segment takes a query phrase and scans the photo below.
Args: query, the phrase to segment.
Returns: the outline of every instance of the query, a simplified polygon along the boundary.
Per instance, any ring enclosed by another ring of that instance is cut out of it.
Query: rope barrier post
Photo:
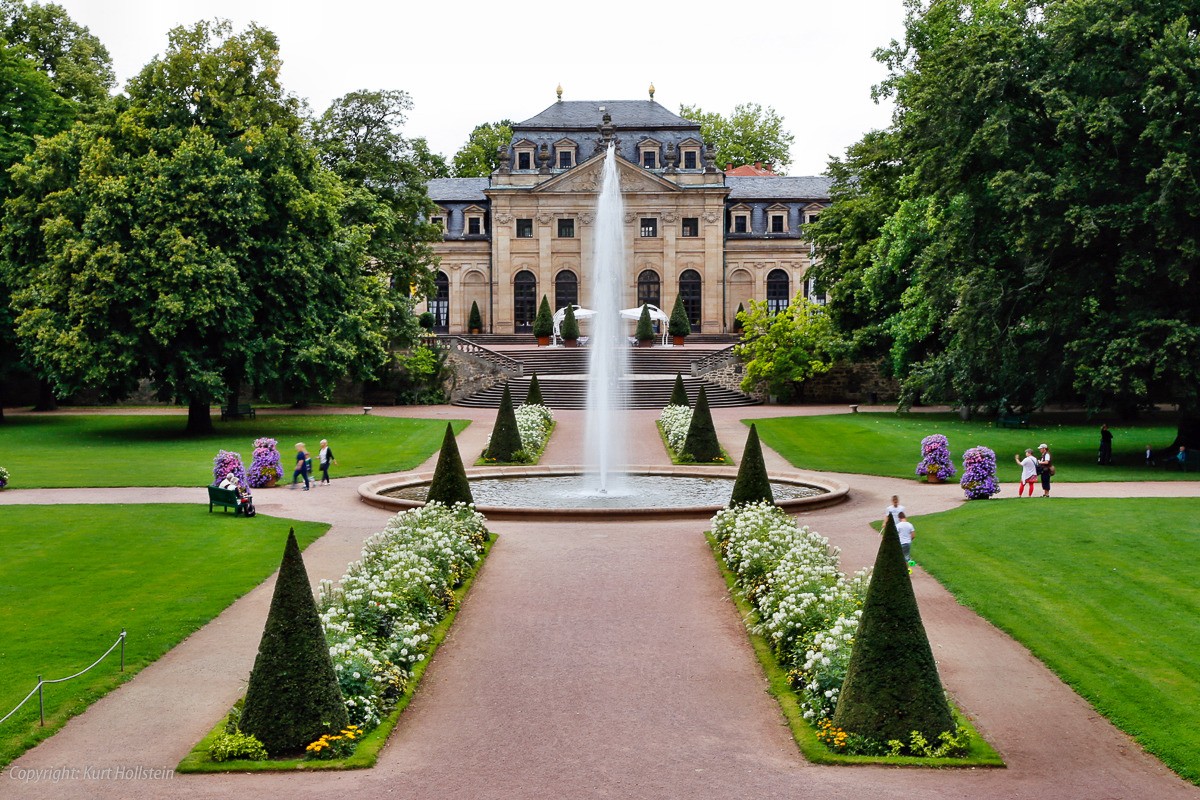
[[[121,648],[120,663],[120,671],[124,673],[125,653],[125,647],[126,631],[123,629],[120,635]]]
[[[42,675],[38,674],[38,688],[39,708],[40,726],[44,728],[44,710],[43,685]]]

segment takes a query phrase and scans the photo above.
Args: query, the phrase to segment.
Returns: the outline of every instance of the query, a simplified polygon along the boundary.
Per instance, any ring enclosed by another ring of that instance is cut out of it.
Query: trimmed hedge
[[[751,423],[750,429],[729,504],[731,506],[762,502],[774,505],[774,499],[762,452],[761,446],[755,424]]]
[[[668,405],[677,405],[690,407],[690,402],[687,395],[681,373],[677,373],[676,378]]]
[[[452,425],[448,423],[427,498],[427,502],[439,502],[450,507],[459,502],[473,504],[473,498],[453,430]]]
[[[683,451],[697,462],[711,462],[722,458],[722,453],[709,408],[705,388],[701,386],[689,429],[684,444]]]
[[[533,372],[526,397],[522,405],[545,405],[538,380],[536,372]]]
[[[509,388],[506,383],[503,392],[499,409],[489,444],[483,454],[484,458],[505,462],[516,461],[515,454],[523,448]]]

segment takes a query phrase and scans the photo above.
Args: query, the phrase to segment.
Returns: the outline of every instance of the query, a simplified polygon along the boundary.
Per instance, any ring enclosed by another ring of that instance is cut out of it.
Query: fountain
[[[467,470],[478,510],[491,519],[563,518],[588,519],[675,517],[709,517],[729,502],[736,468],[690,467],[654,468],[628,465],[624,426],[618,416],[621,411],[620,381],[626,370],[627,350],[620,316],[626,269],[624,208],[618,166],[610,129],[594,228],[591,305],[596,314],[591,319],[588,396],[585,438],[587,469],[555,467],[489,467]],[[819,476],[795,474],[770,476],[777,505],[791,512],[839,503],[849,495],[846,484]],[[423,505],[432,473],[377,480],[358,487],[361,500],[396,511]]]
[[[620,314],[626,261],[625,250],[624,209],[614,145],[610,142],[607,149],[595,220],[592,274],[592,306],[595,311],[589,343],[589,374],[585,440],[590,474],[595,473],[596,488],[602,495],[620,487],[623,467],[625,463],[624,430],[616,418],[620,405],[619,382],[626,369],[626,348],[623,340]]]

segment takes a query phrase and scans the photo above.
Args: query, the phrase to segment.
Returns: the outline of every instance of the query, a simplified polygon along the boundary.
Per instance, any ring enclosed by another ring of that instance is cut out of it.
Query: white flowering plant
[[[318,608],[350,721],[366,731],[378,725],[398,697],[406,691],[416,665],[425,660],[431,641],[429,632],[455,605],[455,592],[482,557],[489,534],[482,516],[462,502],[449,507],[436,502],[392,517],[383,530],[366,540],[360,560],[351,563],[340,582],[322,581],[318,591]]]
[[[667,405],[661,413],[658,422],[663,435],[672,451],[677,454],[682,452],[683,448],[691,422],[693,411],[691,407],[683,405]]]
[[[870,575],[866,569],[848,578],[838,570],[839,549],[830,546],[828,540],[806,527],[799,527],[787,513],[766,502],[720,510],[712,519],[712,530],[719,552],[734,575],[736,589],[755,607],[759,620],[751,629],[770,641],[774,655],[798,693],[804,717],[815,723],[832,716],[845,674]]]

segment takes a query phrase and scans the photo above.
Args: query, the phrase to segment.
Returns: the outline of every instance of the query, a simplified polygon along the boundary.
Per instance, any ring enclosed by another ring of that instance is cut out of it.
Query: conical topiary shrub
[[[307,746],[325,734],[336,734],[348,724],[347,714],[307,574],[293,529],[289,533],[258,653],[251,673],[240,723],[241,732],[258,737],[271,756],[302,754]]]
[[[705,388],[701,386],[683,448],[684,453],[691,456],[695,462],[710,462],[721,458],[722,454],[709,408]]]
[[[690,402],[687,395],[681,373],[677,373],[676,378],[668,405],[690,406]]]
[[[564,317],[560,327],[560,332],[561,338],[565,341],[569,341],[578,340],[580,336],[580,328],[577,320],[574,314],[573,306],[567,305],[564,313]]]
[[[523,449],[510,392],[506,383],[503,393],[498,413],[488,446],[484,453],[485,458],[503,462],[509,462],[515,460],[516,453]]]
[[[734,315],[733,328],[733,333],[740,333],[743,331],[744,327],[741,317],[745,312],[744,304],[740,302]]]
[[[898,740],[907,744],[915,730],[933,744],[942,732],[954,732],[955,726],[920,615],[893,518],[888,514],[845,678],[832,723],[849,733],[860,735],[881,743]]]
[[[682,295],[677,295],[675,303],[669,318],[668,329],[669,334],[674,337],[687,337],[691,332],[691,323],[689,319],[682,299]]]
[[[547,339],[553,335],[553,314],[550,307],[547,296],[543,295],[540,305],[533,324],[533,334],[540,339]]]
[[[448,507],[460,502],[473,505],[473,498],[451,423],[447,423],[447,426],[434,474],[427,497],[427,502],[440,502]]]
[[[472,301],[472,305],[469,313],[468,322],[468,329],[472,332],[478,332],[482,331],[482,320],[477,301]]]
[[[641,311],[635,330],[635,338],[640,342],[645,342],[653,340],[654,334],[652,323],[648,306],[643,304]]]
[[[532,375],[528,390],[523,405],[545,405],[536,373],[535,371]]]
[[[730,507],[738,505],[760,502],[775,503],[766,469],[760,443],[755,424],[751,423],[750,429],[729,504]]]

